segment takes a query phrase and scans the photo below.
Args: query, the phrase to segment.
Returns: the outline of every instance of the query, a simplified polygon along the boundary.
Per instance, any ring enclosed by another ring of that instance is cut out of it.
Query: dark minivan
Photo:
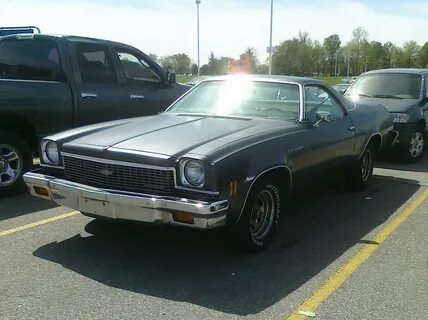
[[[422,158],[424,150],[428,119],[428,69],[384,69],[366,72],[359,77],[346,92],[345,96],[353,101],[357,101],[375,106],[380,105],[386,107],[393,116],[394,128],[398,133],[398,138],[397,145],[405,159],[410,162],[417,162]]]

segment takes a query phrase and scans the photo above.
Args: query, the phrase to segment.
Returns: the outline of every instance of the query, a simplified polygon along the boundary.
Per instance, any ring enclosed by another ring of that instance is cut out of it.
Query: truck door
[[[179,93],[173,86],[169,86],[164,83],[164,79],[163,70],[154,64],[150,59],[139,52],[128,47],[115,46],[113,49],[118,60],[124,80],[127,94],[127,106],[122,112],[129,117],[154,115],[164,110],[178,97]]]
[[[126,103],[126,94],[125,89],[119,81],[119,78],[112,59],[112,54],[108,46],[102,42],[90,40],[78,40],[69,41],[73,67],[75,71],[76,91],[77,96],[76,98],[77,104],[75,112],[75,127],[89,124],[117,119],[126,117],[120,112]]]
[[[325,87],[319,84],[307,85],[304,88],[305,119],[308,121],[305,124],[307,141],[306,152],[302,164],[308,167],[329,167],[343,164],[350,160],[355,154],[355,128],[351,118],[342,104],[339,99],[335,98],[334,94]],[[318,111],[328,112],[331,116],[331,122],[321,122],[315,125],[316,119],[316,115]]]

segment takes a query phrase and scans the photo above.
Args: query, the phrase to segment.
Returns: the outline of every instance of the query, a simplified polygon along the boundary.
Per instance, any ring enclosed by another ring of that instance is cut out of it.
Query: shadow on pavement
[[[389,169],[403,171],[419,172],[424,173],[428,173],[428,152],[424,152],[424,156],[420,162],[416,163],[408,163],[404,162],[396,152],[391,151],[381,155],[376,163],[376,167],[384,169]]]
[[[14,196],[8,196],[0,197],[0,221],[32,213],[39,211],[50,209],[59,206],[52,202],[37,198],[30,195],[28,191]]]
[[[318,187],[293,197],[287,207],[287,214],[282,220],[277,240],[268,250],[256,255],[241,255],[232,249],[223,231],[204,232],[164,227],[160,228],[123,224],[108,226],[104,237],[100,235],[84,237],[77,235],[61,242],[54,242],[41,247],[34,252],[34,256],[57,263],[79,274],[109,286],[170,300],[187,302],[226,313],[238,315],[257,314],[287,296],[324,269],[350,248],[367,242],[366,235],[386,220],[420,188],[413,184],[401,184],[374,178],[369,190],[361,193],[343,193],[337,187]],[[93,229],[93,221],[86,226],[87,230]]]

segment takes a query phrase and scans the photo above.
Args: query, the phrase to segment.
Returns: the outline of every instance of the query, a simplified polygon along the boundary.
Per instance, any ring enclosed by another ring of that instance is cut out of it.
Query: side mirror
[[[176,74],[174,70],[170,69],[167,72],[166,80],[167,84],[171,85],[175,83],[176,83]]]
[[[318,111],[316,114],[316,121],[313,126],[316,127],[318,127],[321,122],[330,122],[331,120],[331,113],[327,111]]]

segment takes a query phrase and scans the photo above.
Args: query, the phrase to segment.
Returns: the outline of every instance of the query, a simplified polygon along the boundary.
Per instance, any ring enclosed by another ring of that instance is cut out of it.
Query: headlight
[[[57,144],[53,141],[48,141],[48,142],[44,144],[44,154],[45,158],[44,160],[49,164],[58,164],[59,162],[59,153]]]
[[[410,119],[410,115],[403,113],[392,113],[393,118],[393,122],[396,123],[405,123],[409,121]]]
[[[184,185],[188,185],[196,187],[201,187],[204,185],[205,181],[205,174],[204,167],[202,162],[198,160],[185,160],[182,164],[182,182]]]

